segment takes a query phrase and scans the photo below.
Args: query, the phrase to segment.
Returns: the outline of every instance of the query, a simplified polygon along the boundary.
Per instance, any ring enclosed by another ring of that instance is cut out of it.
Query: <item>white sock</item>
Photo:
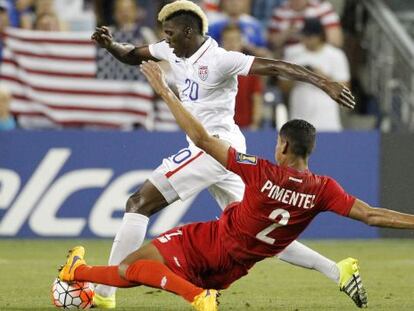
[[[339,283],[340,273],[336,263],[304,245],[299,242],[295,240],[287,247],[280,253],[277,256],[279,259],[294,265],[299,266],[305,268],[317,270],[326,276],[333,281],[338,284]]]
[[[141,247],[145,237],[148,224],[149,218],[143,215],[134,213],[125,213],[123,217],[122,224],[115,237],[112,247],[108,263],[110,265],[117,265],[121,263],[121,261],[131,253]],[[117,288],[104,285],[98,285],[95,290],[100,296],[108,297],[116,293]]]

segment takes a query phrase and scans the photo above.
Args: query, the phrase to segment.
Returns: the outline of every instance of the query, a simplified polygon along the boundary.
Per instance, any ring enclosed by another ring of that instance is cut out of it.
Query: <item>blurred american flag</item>
[[[105,80],[97,79],[98,66],[97,59],[97,48],[90,38],[91,32],[42,32],[10,28],[5,31],[5,48],[3,52],[3,60],[0,70],[0,83],[10,90],[13,96],[11,107],[12,111],[19,119],[22,126],[31,127],[31,123],[61,126],[92,126],[122,128],[128,128],[136,126],[152,127],[154,94],[152,89],[145,81]]]

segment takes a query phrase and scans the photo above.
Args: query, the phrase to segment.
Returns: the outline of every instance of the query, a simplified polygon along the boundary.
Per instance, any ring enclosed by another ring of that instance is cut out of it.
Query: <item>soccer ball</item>
[[[94,293],[94,287],[92,283],[86,282],[76,282],[76,281],[68,283],[56,278],[53,283],[51,292],[52,296],[52,303],[57,307],[65,309],[89,309],[92,305]]]

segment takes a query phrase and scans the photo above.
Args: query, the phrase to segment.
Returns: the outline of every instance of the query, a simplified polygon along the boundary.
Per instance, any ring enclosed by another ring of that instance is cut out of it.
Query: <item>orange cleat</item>
[[[75,271],[79,266],[87,264],[86,263],[84,259],[85,251],[85,250],[83,246],[77,246],[68,251],[67,260],[65,264],[60,270],[59,275],[59,279],[63,281],[69,282],[74,280],[74,275]]]

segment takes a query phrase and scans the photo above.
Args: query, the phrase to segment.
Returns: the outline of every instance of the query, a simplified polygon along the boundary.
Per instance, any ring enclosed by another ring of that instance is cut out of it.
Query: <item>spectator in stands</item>
[[[92,8],[92,4],[87,0],[54,0],[53,2],[54,11],[57,15],[61,25],[61,29],[76,31],[85,30],[93,30],[96,24],[96,18]]]
[[[302,43],[290,47],[285,50],[285,60],[299,64],[306,67],[310,70],[325,76],[331,80],[345,84],[349,84],[350,79],[349,66],[345,53],[340,49],[330,44],[325,41],[325,34],[323,26],[318,18],[305,19],[302,34]],[[292,83],[286,80],[281,80],[282,88],[286,90],[290,89],[289,105],[290,109],[290,119],[303,119],[313,124],[320,131],[340,131],[342,128],[340,118],[340,112],[335,102],[318,89],[309,84],[299,82]]]
[[[35,13],[38,14],[51,13],[55,13],[54,2],[54,0],[36,0],[34,1],[35,7]]]
[[[3,39],[3,32],[8,25],[9,25],[8,10],[8,4],[6,0],[0,0],[0,65],[2,60]]]
[[[5,0],[0,0],[0,31],[2,31],[9,25],[8,8],[8,2]]]
[[[206,14],[210,23],[211,24],[215,22],[217,20],[223,17],[223,13],[221,12],[220,5],[220,0],[202,0],[198,3],[200,6]]]
[[[84,10],[84,0],[16,0],[12,6],[13,10],[10,14],[15,22],[11,24],[15,27],[18,27],[26,29],[35,29],[36,22],[39,16],[47,14],[48,18],[53,14],[56,15],[59,22],[59,30],[92,30],[95,25],[95,16],[91,9],[88,11]]]
[[[207,14],[210,12],[220,12],[220,0],[199,0],[201,1],[196,1],[205,13]]]
[[[34,29],[36,30],[47,31],[59,31],[61,30],[60,25],[60,23],[57,15],[53,13],[42,13],[44,14],[37,15],[36,18],[34,25]]]
[[[19,25],[18,18],[15,7],[14,0],[0,0],[0,30],[1,30],[3,26],[4,29],[4,22],[6,18],[7,20],[7,25],[13,27],[18,27]]]
[[[251,14],[256,18],[262,23],[263,27],[267,27],[273,11],[286,1],[287,0],[253,0],[252,3]]]
[[[14,27],[19,27],[25,29],[34,29],[37,17],[46,13],[49,14],[54,14],[55,12],[53,6],[54,3],[53,0],[17,0],[13,5],[14,10],[12,14],[14,17]]]
[[[283,55],[283,51],[285,47],[299,42],[301,30],[303,26],[305,18],[318,18],[323,26],[325,33],[326,41],[331,44],[337,47],[342,47],[343,41],[343,35],[339,17],[332,6],[328,1],[310,0],[287,0],[284,4],[274,10],[269,26],[269,40],[270,44],[277,55]]]
[[[138,8],[138,18],[140,26],[144,25],[154,30],[157,26],[158,22],[157,17],[160,7],[173,0],[132,0]],[[114,14],[114,10],[117,0],[89,0],[93,6],[95,12],[96,18],[96,26],[110,25],[114,25],[116,23]]]
[[[250,15],[249,16],[250,8],[250,0],[222,0],[221,5],[223,13],[222,17],[213,22],[209,26],[209,35],[214,38],[218,42],[222,42],[221,37],[222,31],[228,24],[236,24],[242,29],[244,50],[249,54],[265,57],[270,55],[267,49],[267,44],[263,27],[259,20]]]
[[[11,130],[16,128],[16,124],[14,119],[10,112],[10,106],[11,96],[7,89],[0,87],[0,131]]]
[[[35,2],[35,0],[16,0],[13,7],[14,11],[14,15],[15,23],[19,23],[17,25],[13,25],[13,26],[17,26],[24,29],[32,29],[33,25]]]
[[[140,15],[139,8],[134,0],[118,0],[114,2],[114,18],[117,29],[123,31],[127,31],[134,30],[139,27]]]
[[[141,14],[140,9],[134,0],[118,0],[114,2],[114,18],[115,24],[111,28],[112,35],[114,40],[120,42],[128,42],[137,46],[152,43],[158,41],[158,40],[154,32],[149,28],[141,25],[140,20]],[[134,67],[128,66],[118,61],[103,49],[97,49],[98,69],[97,77],[101,79],[128,80],[140,80],[145,81],[145,77]]]
[[[67,24],[61,21],[59,17],[58,12],[55,7],[56,0],[35,0],[34,5],[35,13],[33,17],[33,24],[32,28],[36,30],[53,31],[68,30],[69,28]]]
[[[234,120],[236,124],[238,124],[240,128],[246,128],[255,129],[259,128],[261,124],[263,100],[262,91],[263,93],[262,78],[254,75],[249,75],[247,76],[238,76],[238,92],[236,97],[235,112]],[[223,48],[230,51],[234,51],[243,52],[243,37],[241,28],[238,25],[230,24],[223,29],[221,37],[222,39],[221,43]]]

